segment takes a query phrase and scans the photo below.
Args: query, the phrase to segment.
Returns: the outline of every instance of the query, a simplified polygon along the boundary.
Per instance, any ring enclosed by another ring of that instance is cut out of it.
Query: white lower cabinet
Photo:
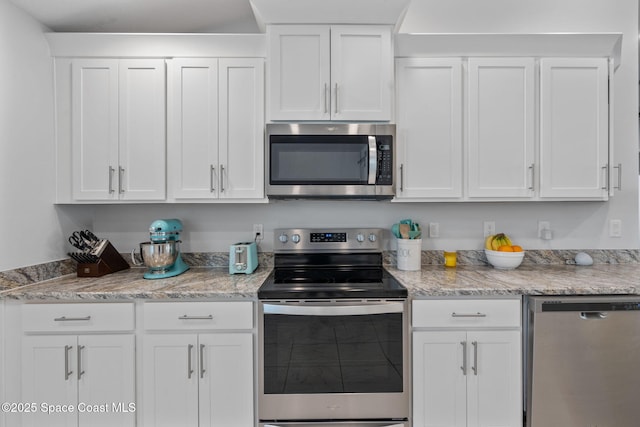
[[[251,302],[183,302],[177,303],[148,303],[144,309],[144,326],[147,331],[143,337],[141,397],[142,395],[142,424],[146,427],[200,426],[249,427],[254,426],[254,400],[253,317],[253,306]]]
[[[413,304],[413,427],[522,427],[522,358],[520,320],[520,299],[501,300],[416,300]]]
[[[93,427],[134,426],[136,406],[135,397],[135,336],[125,331],[133,331],[133,304],[25,304],[22,309],[23,336],[21,353],[22,365],[21,369],[22,389],[21,403],[32,405],[26,410],[22,410],[22,426],[88,426]]]

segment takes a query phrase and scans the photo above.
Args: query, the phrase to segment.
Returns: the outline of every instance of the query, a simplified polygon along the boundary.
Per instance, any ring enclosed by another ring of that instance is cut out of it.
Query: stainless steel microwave
[[[290,124],[277,123],[266,125],[266,168],[266,192],[268,197],[281,199],[294,198],[323,198],[380,200],[391,199],[395,194],[394,188],[395,140],[395,124]]]

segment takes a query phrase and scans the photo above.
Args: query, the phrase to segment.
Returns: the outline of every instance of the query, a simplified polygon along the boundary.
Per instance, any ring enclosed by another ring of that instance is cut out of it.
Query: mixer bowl
[[[179,245],[180,241],[168,241],[163,243],[151,242],[146,242],[140,243],[140,250],[144,264],[155,273],[162,273],[169,269],[175,262],[179,254]]]

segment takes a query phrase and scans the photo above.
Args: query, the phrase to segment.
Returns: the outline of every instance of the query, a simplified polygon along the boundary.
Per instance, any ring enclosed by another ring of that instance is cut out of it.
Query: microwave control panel
[[[376,185],[392,185],[393,181],[392,177],[393,171],[393,161],[392,136],[388,135],[383,135],[379,136],[376,136],[377,154],[377,168]]]

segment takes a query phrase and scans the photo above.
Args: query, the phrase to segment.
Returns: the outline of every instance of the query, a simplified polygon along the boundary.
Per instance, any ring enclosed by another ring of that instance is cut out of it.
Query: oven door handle
[[[404,427],[408,424],[403,423],[399,423],[389,424],[382,422],[366,422],[364,423],[355,423],[353,424],[349,423],[345,424],[339,423],[341,424],[336,423],[336,426],[341,426],[348,427],[352,426],[371,427]],[[283,424],[277,423],[275,424],[269,423],[264,425],[264,427],[319,427],[324,426],[330,424],[306,423],[287,423]]]
[[[380,302],[382,303],[369,304],[333,305],[306,303],[302,304],[272,303],[263,303],[263,310],[265,314],[279,314],[309,316],[339,316],[360,315],[400,313],[404,311],[404,302]]]

